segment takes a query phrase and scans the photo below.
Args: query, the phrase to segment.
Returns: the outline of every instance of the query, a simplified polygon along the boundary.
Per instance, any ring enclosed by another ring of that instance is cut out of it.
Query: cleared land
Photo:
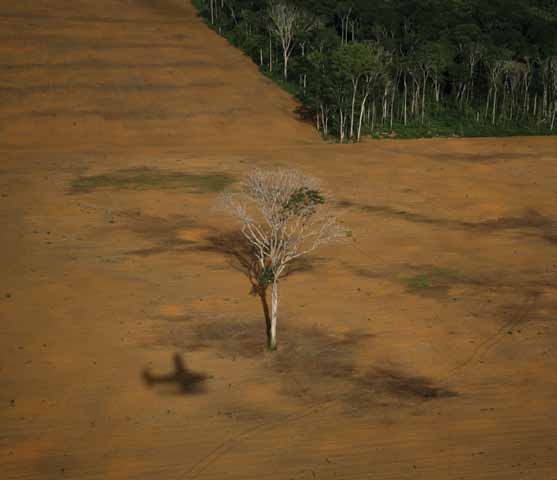
[[[259,73],[249,60],[204,26],[188,3],[168,0],[34,1],[4,0],[0,8],[0,198],[2,270],[0,277],[0,477],[12,479],[446,479],[557,479],[557,142],[556,138],[390,141],[344,146],[322,144],[311,127],[296,120],[293,101]],[[263,316],[236,261],[226,233],[232,227],[211,210],[216,194],[254,167],[295,166],[323,178],[335,190],[354,242],[321,250],[284,283],[278,353],[265,353]]]

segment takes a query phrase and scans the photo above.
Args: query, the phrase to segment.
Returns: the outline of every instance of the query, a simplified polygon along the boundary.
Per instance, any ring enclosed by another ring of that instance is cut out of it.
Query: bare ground
[[[323,145],[310,126],[295,119],[295,102],[258,73],[249,60],[204,26],[187,2],[145,0],[55,1],[4,0],[0,8],[0,196],[2,271],[0,278],[0,474],[8,479],[479,479],[557,479],[557,142],[555,138],[388,140],[351,146]],[[354,237],[349,245],[324,248],[284,283],[278,353],[264,352],[264,327],[258,300],[252,296],[227,232],[233,226],[211,210],[216,194],[253,167],[295,166],[323,178],[335,192]]]

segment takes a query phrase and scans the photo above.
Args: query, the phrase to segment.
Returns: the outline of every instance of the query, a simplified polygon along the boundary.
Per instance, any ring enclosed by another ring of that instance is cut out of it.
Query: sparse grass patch
[[[72,182],[70,193],[75,194],[91,192],[98,189],[123,189],[134,190],[157,189],[184,189],[194,193],[217,192],[221,191],[233,182],[232,177],[224,174],[194,174],[185,172],[167,171],[149,168],[137,168],[120,170],[106,174],[78,177]]]
[[[457,284],[467,284],[474,283],[474,280],[455,270],[439,267],[431,267],[426,269],[424,273],[421,273],[408,277],[401,278],[406,288],[409,293],[418,293],[433,290],[446,290]]]
[[[406,286],[408,291],[414,291],[427,289],[431,287],[431,276],[424,274],[420,274],[405,279]]]

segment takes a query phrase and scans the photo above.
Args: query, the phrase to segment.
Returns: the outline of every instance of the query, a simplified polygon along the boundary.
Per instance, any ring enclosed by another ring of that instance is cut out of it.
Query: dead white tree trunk
[[[359,119],[358,126],[357,140],[359,142],[361,138],[362,128],[363,119],[366,105],[366,102],[369,96],[369,91],[366,91],[361,103]]]
[[[269,347],[271,350],[275,350],[277,346],[276,334],[277,332],[278,308],[279,297],[278,296],[278,281],[274,280],[272,286],[272,291],[271,314],[271,323],[269,343]]]
[[[283,56],[283,75],[285,82],[288,78],[288,65],[290,57],[294,48],[297,36],[302,33],[310,31],[315,25],[316,19],[297,7],[281,0],[270,2],[268,14],[270,21],[270,29],[276,36],[279,40],[282,48]]]
[[[355,108],[355,104],[359,81],[359,76],[355,76],[352,80],[352,84],[353,88],[351,106],[350,129],[349,137],[351,140],[354,136],[354,130]]]
[[[268,285],[271,285],[271,314],[267,333],[269,349],[274,350],[277,345],[277,333],[279,298],[279,283],[292,261],[313,251],[324,243],[341,240],[347,237],[346,229],[338,223],[333,211],[335,205],[330,195],[324,190],[316,179],[295,170],[258,171],[247,176],[242,183],[240,196],[226,195],[221,196],[221,207],[240,222],[241,232],[248,243],[254,259],[253,264],[258,266],[257,279],[258,284],[257,289],[264,296]]]

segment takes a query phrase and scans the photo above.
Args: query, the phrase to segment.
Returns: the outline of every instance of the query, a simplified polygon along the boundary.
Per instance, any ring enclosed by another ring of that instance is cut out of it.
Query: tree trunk
[[[353,90],[351,108],[350,130],[350,134],[349,136],[351,140],[354,136],[354,126],[355,108],[355,104],[358,85],[359,82],[358,79],[354,79],[352,83],[353,83]]]
[[[486,119],[488,118],[489,108],[490,101],[492,92],[492,87],[490,87],[488,91],[487,99],[486,104],[484,118]]]
[[[427,91],[427,77],[424,76],[424,81],[421,101],[422,99],[421,112],[421,122],[422,126],[424,124],[425,114],[426,93]]]
[[[408,124],[407,123],[407,83],[406,74],[404,74],[404,125]]]
[[[388,114],[388,105],[389,87],[385,86],[383,101],[382,120],[382,126],[384,127]]]
[[[497,88],[494,88],[493,99],[492,119],[492,125],[496,124],[495,123],[496,108],[497,100]]]
[[[507,89],[505,84],[503,84],[503,89],[502,87],[503,93],[501,111],[499,117],[499,118],[501,122],[501,117],[503,117],[503,121],[505,120],[504,116],[505,112],[506,94]]]
[[[271,331],[271,317],[267,300],[267,288],[259,288],[258,291],[264,314],[266,329],[267,340],[270,345]]]
[[[548,103],[548,91],[546,83],[544,78],[543,94],[542,101],[542,115],[545,117],[547,115]]]
[[[320,106],[321,116],[323,131],[324,135],[327,135],[327,129],[323,105],[321,102]]]
[[[273,69],[272,58],[272,37],[270,32],[269,35],[269,70],[271,73]]]
[[[273,282],[272,289],[271,314],[271,324],[269,340],[269,350],[275,350],[277,345],[276,337],[276,333],[278,313],[278,283],[276,280]]]
[[[342,108],[340,108],[339,111],[339,135],[340,143],[343,143],[344,139],[344,117]]]
[[[284,54],[284,68],[283,72],[284,80],[287,81],[288,73],[288,59],[289,59],[287,51],[285,49]]]
[[[395,96],[398,89],[398,85],[399,81],[398,74],[395,78],[394,85],[393,83],[391,94],[390,116],[390,129],[392,132],[394,116],[394,112]]]
[[[319,132],[320,130],[320,110],[322,109],[321,105],[320,108],[317,109],[316,116],[316,127]]]
[[[362,126],[365,109],[365,105],[369,94],[367,92],[362,101],[360,112],[357,137],[358,142],[360,141],[361,137]]]

